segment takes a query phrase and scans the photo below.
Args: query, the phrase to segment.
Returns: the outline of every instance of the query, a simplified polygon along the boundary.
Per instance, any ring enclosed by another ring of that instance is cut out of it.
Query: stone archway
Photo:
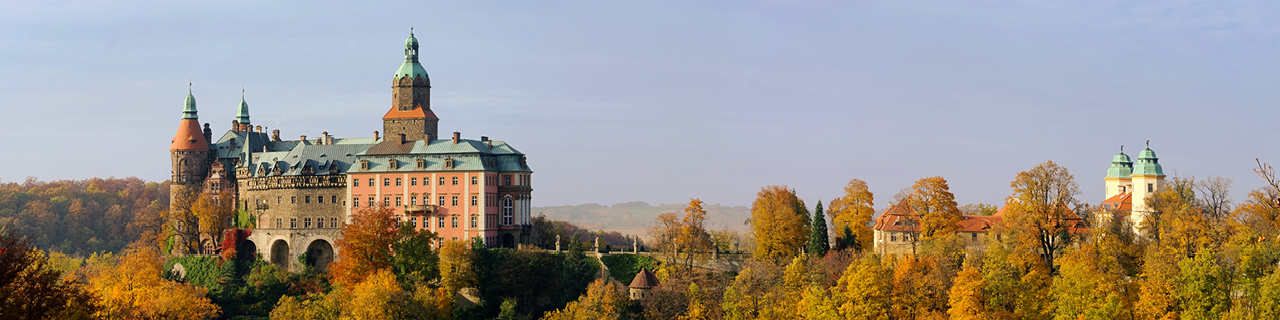
[[[270,262],[276,265],[281,270],[290,270],[290,257],[291,259],[289,244],[283,239],[273,241],[270,247]]]
[[[323,272],[327,272],[329,264],[334,260],[334,251],[332,245],[327,241],[322,239],[318,239],[311,242],[308,246],[306,252],[306,262],[308,266],[316,268],[317,271]]]
[[[237,259],[239,260],[251,262],[257,260],[257,256],[258,250],[257,246],[252,240],[245,239],[240,242],[236,249]]]
[[[516,248],[514,236],[510,233],[505,233],[502,237],[502,246],[506,248]]]

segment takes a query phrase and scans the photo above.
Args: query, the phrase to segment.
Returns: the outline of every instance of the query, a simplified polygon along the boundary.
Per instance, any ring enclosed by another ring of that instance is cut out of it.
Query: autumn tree
[[[1076,202],[1075,197],[1079,192],[1074,178],[1067,169],[1051,161],[1039,164],[1027,171],[1019,172],[1010,185],[1013,190],[1006,217],[1011,229],[1021,242],[1034,246],[1041,257],[1046,268],[1053,269],[1056,257],[1063,248],[1071,243],[1071,235],[1069,231],[1079,222],[1078,217],[1068,208]]]
[[[32,246],[31,241],[0,225],[0,319],[90,319],[97,308],[92,302],[94,297],[87,292],[78,280],[70,278],[66,281],[61,280],[64,273],[56,269],[46,256]]]
[[[476,259],[475,254],[471,248],[469,242],[463,241],[455,241],[452,240],[444,242],[440,249],[439,260],[439,265],[441,277],[441,286],[446,288],[450,292],[457,292],[465,288],[475,287],[478,283],[477,273],[474,265]]]
[[[394,255],[392,266],[397,278],[406,283],[422,282],[436,279],[440,275],[438,254],[433,250],[432,246],[438,238],[436,234],[426,229],[417,230],[412,224],[404,224],[399,227],[397,240],[392,246]]]
[[[966,320],[978,320],[985,319],[985,313],[986,298],[983,290],[986,285],[986,281],[982,277],[981,272],[978,267],[971,266],[967,266],[958,273],[958,275],[949,291],[949,308],[947,311],[951,319]]]
[[[712,240],[704,225],[706,215],[706,211],[702,208],[703,202],[699,199],[693,198],[685,209],[685,214],[681,222],[680,231],[676,240],[678,251],[676,254],[683,253],[686,268],[692,268],[694,259],[700,256],[705,257],[706,254],[715,249],[711,241]]]
[[[132,246],[124,253],[119,261],[112,265],[103,265],[101,269],[91,271],[87,288],[97,297],[100,308],[93,316],[97,318],[118,319],[207,319],[217,317],[221,309],[206,296],[206,289],[186,284],[179,283],[161,278],[164,273],[159,253],[152,248],[144,246]]]
[[[1140,225],[1140,230],[1154,241],[1153,245],[1169,248],[1184,257],[1191,257],[1202,248],[1221,245],[1212,235],[1218,232],[1205,214],[1203,208],[1198,205],[1194,189],[1195,182],[1194,178],[1173,177],[1167,180],[1165,185],[1146,199],[1150,211]]]
[[[757,259],[781,262],[797,254],[807,245],[809,237],[809,227],[803,204],[794,194],[784,186],[769,186],[761,189],[751,207],[752,216],[751,224],[756,247],[753,256]]]
[[[1129,306],[1125,288],[1128,281],[1121,271],[1121,267],[1112,255],[1105,254],[1096,242],[1084,243],[1061,258],[1060,276],[1054,279],[1051,288],[1055,319],[1074,319],[1082,317],[1088,319],[1115,319],[1128,315]]]
[[[841,242],[852,248],[856,252],[861,252],[872,248],[873,233],[870,224],[875,213],[874,204],[874,195],[869,189],[866,182],[858,179],[852,179],[844,188],[844,195],[832,200],[829,206],[829,210],[835,230],[850,230],[851,237],[844,237]]]
[[[825,256],[830,248],[829,237],[827,226],[826,218],[823,212],[823,208],[820,200],[816,206],[813,218],[813,224],[811,228],[811,235],[809,243],[809,252],[819,257]]]
[[[856,262],[849,265],[839,280],[834,295],[839,304],[838,309],[839,313],[847,319],[890,319],[892,280],[892,270],[885,266],[879,258],[873,255],[865,255]]]
[[[678,318],[681,320],[704,320],[708,319],[708,311],[704,301],[705,300],[704,293],[698,286],[696,282],[691,282],[688,288],[688,302],[686,312]]]
[[[394,216],[393,209],[386,207],[360,207],[352,210],[352,223],[345,225],[343,229],[343,237],[337,241],[338,257],[330,266],[330,276],[334,284],[347,286],[354,285],[362,281],[366,277],[379,270],[391,268],[393,263],[392,246],[396,244],[399,237],[398,224]]]
[[[541,319],[548,320],[583,320],[606,319],[618,319],[623,317],[628,300],[619,285],[601,279],[593,282],[588,286],[588,291],[577,300],[569,303],[562,309],[549,312]]]
[[[895,319],[910,319],[940,317],[947,311],[948,278],[940,270],[938,261],[931,257],[925,257],[908,256],[899,260],[897,265],[892,274],[891,309]]]
[[[679,246],[679,240],[683,226],[679,216],[672,212],[665,212],[655,217],[654,224],[648,229],[648,233],[653,241],[653,245],[660,249],[666,257],[669,264],[675,265],[678,258]]]
[[[913,186],[909,197],[909,202],[913,209],[921,216],[920,229],[921,240],[930,240],[937,236],[952,236],[957,228],[957,224],[962,218],[953,194],[949,190],[948,182],[943,177],[931,177],[918,180]]]
[[[200,193],[190,207],[190,211],[197,221],[198,230],[201,234],[206,235],[213,239],[213,243],[221,243],[223,231],[226,227],[227,220],[235,214],[234,200],[234,195],[229,190],[225,190],[218,193],[212,193],[208,192]],[[201,247],[201,252],[209,253],[211,252],[204,252],[206,248]]]
[[[166,225],[167,230],[165,238],[172,245],[167,249],[181,253],[195,253],[200,252],[199,237],[200,233],[199,226],[199,220],[194,209],[198,205],[200,194],[191,190],[183,188],[171,194],[172,208],[168,213]]]

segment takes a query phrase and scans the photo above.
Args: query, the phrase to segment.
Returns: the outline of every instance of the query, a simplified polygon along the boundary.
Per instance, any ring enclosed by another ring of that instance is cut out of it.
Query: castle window
[[[353,197],[352,202],[352,207],[354,208],[359,207],[358,202],[359,204],[359,197]]]
[[[395,178],[395,186],[402,186],[402,178]]]
[[[445,196],[439,196],[438,199],[437,205],[440,206],[444,206],[445,204]]]
[[[323,201],[324,197],[322,196],[317,196],[317,203],[324,203]]]
[[[444,164],[444,169],[453,169],[454,167],[454,160],[451,158],[446,158]]]
[[[311,197],[312,196],[308,195],[304,197],[304,203],[308,204],[311,203]]]
[[[452,216],[452,223],[451,227],[453,228],[457,228],[458,226],[458,218],[455,214],[455,216]]]
[[[478,206],[478,196],[476,195],[472,195],[471,198],[471,206]]]
[[[445,181],[446,181],[445,177],[439,177],[439,180],[438,185],[445,185]]]
[[[411,178],[410,179],[410,185],[412,186],[416,186],[417,184],[418,179],[415,177]]]
[[[417,159],[417,168],[420,169],[425,168],[426,166],[426,161],[423,159]]]
[[[282,219],[278,218],[275,221],[275,227],[278,228],[282,228]]]
[[[368,186],[373,187],[375,186],[375,179],[373,178],[369,178],[368,181]]]
[[[397,207],[403,206],[402,205],[402,197],[397,196],[396,198],[395,196],[395,203]]]
[[[503,225],[508,226],[513,224],[514,209],[513,198],[509,195],[503,199],[502,218]]]
[[[290,218],[290,229],[296,229],[297,227],[297,219],[295,218]]]
[[[458,206],[458,196],[452,196],[451,206]]]
[[[369,161],[367,160],[361,160],[360,165],[360,169],[363,170],[369,170],[370,168]]]
[[[472,176],[471,179],[471,185],[478,185],[478,176]]]
[[[278,196],[277,199],[277,204],[281,204],[282,202],[282,197]]]
[[[297,197],[295,196],[291,196],[291,204],[295,204],[297,203],[296,200]]]
[[[452,177],[452,185],[458,185],[458,177]]]
[[[898,237],[897,233],[892,233],[892,232],[890,233],[891,237],[890,242],[896,242],[898,241]]]
[[[383,186],[390,186],[390,178],[383,178]]]
[[[415,206],[417,205],[417,198],[415,197],[410,197],[410,205]]]
[[[438,228],[444,228],[445,226],[445,220],[444,216],[438,216]]]
[[[1152,183],[1148,183],[1147,186],[1147,192],[1154,192],[1154,184]]]
[[[383,206],[390,206],[390,197],[384,197],[383,202],[384,200]]]
[[[337,202],[336,197],[338,196],[334,195],[332,196],[331,197],[331,203],[332,203],[336,204]]]
[[[388,164],[390,168],[390,169],[394,170],[398,169],[398,161],[394,159],[390,159],[389,161],[388,159]]]
[[[353,187],[358,187],[360,186],[358,177],[357,179],[353,179]]]
[[[374,197],[369,197],[368,200],[369,207],[375,207],[376,205],[376,201]]]
[[[331,217],[330,219],[329,217],[330,223],[330,228],[338,228],[338,223],[336,218]]]
[[[312,224],[312,218],[305,218],[304,221],[304,228],[309,229],[311,228]]]
[[[478,227],[478,215],[471,215],[470,223],[470,227],[473,228],[473,229]]]
[[[504,179],[503,184],[508,186],[512,185],[512,176],[510,175],[504,175],[503,178]]]

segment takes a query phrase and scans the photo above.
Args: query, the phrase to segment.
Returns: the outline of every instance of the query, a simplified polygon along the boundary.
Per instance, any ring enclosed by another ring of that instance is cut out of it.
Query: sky
[[[944,176],[959,203],[1002,203],[1016,174],[1048,160],[1069,168],[1080,187],[1079,200],[1096,204],[1105,198],[1103,176],[1121,145],[1134,159],[1148,139],[1168,176],[1231,178],[1236,200],[1265,183],[1252,172],[1256,159],[1280,163],[1275,122],[1280,118],[1280,3],[1263,1],[670,1],[0,1],[0,131],[0,182],[134,176],[152,181],[169,178],[168,146],[178,125],[189,81],[202,119],[220,133],[229,128],[243,91],[255,124],[281,130],[283,136],[368,137],[382,127],[380,118],[391,106],[391,79],[403,60],[403,43],[412,27],[421,44],[422,62],[432,79],[432,108],[441,119],[439,131],[506,141],[525,154],[534,172],[534,206],[630,202],[681,203],[697,197],[709,203],[749,206],[764,185],[787,185],[810,204],[838,197],[851,178],[865,180],[876,194],[877,208],[922,177]]]

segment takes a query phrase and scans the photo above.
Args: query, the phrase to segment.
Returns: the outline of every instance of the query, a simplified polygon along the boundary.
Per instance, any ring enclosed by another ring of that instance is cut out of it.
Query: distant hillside
[[[607,229],[645,227],[651,226],[655,218],[663,212],[674,212],[683,217],[683,210],[687,204],[663,204],[655,206],[640,201],[634,202],[620,203],[609,206],[594,203],[571,206],[532,207],[533,215],[545,215],[548,219],[568,221],[585,228],[596,229]],[[749,207],[743,206],[725,206],[718,204],[705,204],[703,208],[707,211],[706,227],[710,229],[719,229],[728,228],[732,230],[746,230],[747,226],[742,223],[750,217]]]

